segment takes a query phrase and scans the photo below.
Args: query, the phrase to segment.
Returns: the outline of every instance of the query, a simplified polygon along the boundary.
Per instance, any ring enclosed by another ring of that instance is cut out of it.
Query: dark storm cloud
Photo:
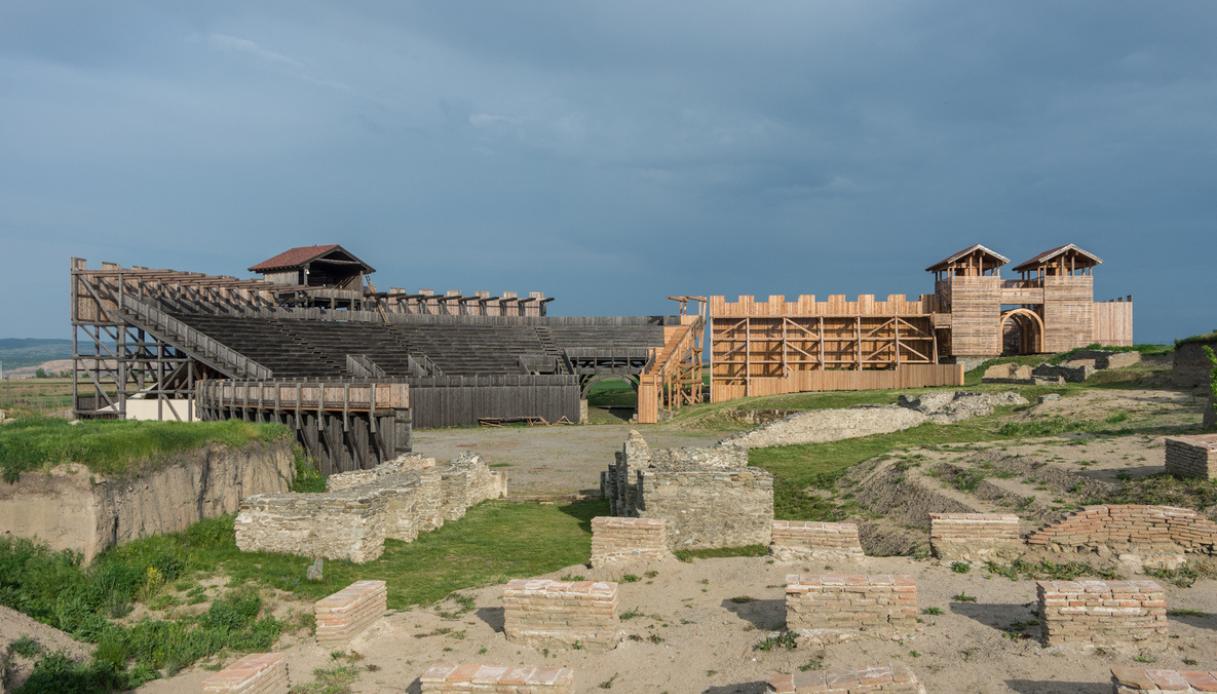
[[[1217,252],[1217,26],[1213,3],[1035,2],[613,2],[261,4],[6,3],[0,10],[0,226],[5,254],[23,259],[4,274],[1,317],[18,336],[63,334],[67,256],[232,273],[289,245],[335,240],[374,261],[381,284],[493,290],[539,288],[557,296],[556,313],[661,312],[665,293],[921,292],[930,289],[921,267],[977,240],[1018,259],[1071,240],[1104,256],[1099,295],[1137,294],[1138,339],[1161,340],[1214,327],[1212,258]]]

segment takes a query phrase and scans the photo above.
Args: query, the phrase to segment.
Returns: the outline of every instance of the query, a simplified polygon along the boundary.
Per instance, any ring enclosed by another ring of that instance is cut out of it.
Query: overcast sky
[[[922,293],[932,288],[924,266],[977,241],[1019,261],[1054,245],[1074,241],[1105,259],[1095,276],[1100,298],[1135,294],[1137,340],[1163,341],[1217,326],[1217,2],[1018,1],[578,2],[203,2],[81,3],[5,0],[0,10],[0,337],[68,336],[67,275],[69,257],[243,275],[247,266],[293,245],[338,241],[376,267],[380,286],[547,291],[555,314],[637,314],[670,311],[665,294]]]

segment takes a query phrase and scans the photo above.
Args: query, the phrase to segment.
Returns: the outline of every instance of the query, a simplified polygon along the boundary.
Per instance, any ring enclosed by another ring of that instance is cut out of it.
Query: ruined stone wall
[[[171,461],[143,472],[111,477],[94,474],[81,464],[65,464],[44,472],[24,472],[16,482],[0,484],[0,527],[6,533],[48,544],[52,549],[80,551],[86,563],[110,547],[152,535],[182,531],[200,520],[237,512],[242,498],[248,495],[287,492],[296,474],[291,440],[267,443],[259,442],[240,447],[213,445],[174,454]]]
[[[775,520],[772,525],[770,552],[778,561],[794,562],[818,559],[837,559],[864,556],[860,542],[858,527],[855,523],[839,523]]]
[[[981,561],[1015,555],[1024,547],[1019,532],[1019,517],[1011,514],[954,513],[930,513],[931,530],[930,534],[931,546],[936,557],[947,560]]]
[[[1026,540],[1029,545],[1046,547],[1058,551],[1088,551],[1104,554],[1128,552],[1150,557],[1188,552],[1212,554],[1217,546],[1217,525],[1194,510],[1165,506],[1127,505],[1101,505],[1087,507],[1056,524],[1048,526],[1031,534]]]
[[[856,669],[815,670],[775,675],[768,680],[768,691],[777,694],[859,694],[877,692],[888,694],[926,694],[925,688],[910,669],[898,662],[883,666],[874,666]]]
[[[1177,477],[1211,480],[1217,479],[1217,434],[1209,434],[1168,438],[1165,442],[1165,468],[1167,473]]]
[[[406,454],[369,469],[352,471],[334,474],[326,478],[326,487],[328,491],[336,491],[369,485],[386,477],[408,472],[415,472],[436,467],[437,463],[435,458],[412,454]]]
[[[1217,671],[1206,670],[1180,671],[1139,667],[1118,666],[1111,668],[1113,694],[1199,694],[1217,691]]]
[[[615,564],[660,560],[669,556],[666,528],[666,520],[650,518],[610,517],[594,517],[592,521],[592,537],[591,566],[598,567]]]
[[[1167,625],[1165,593],[1160,585],[1153,581],[1088,581],[1037,581],[1038,608],[1044,644],[1048,646],[1064,646],[1075,645],[1116,649],[1153,649],[1165,647],[1167,642]]]
[[[289,682],[287,662],[283,653],[256,653],[244,656],[203,681],[201,690],[205,694],[287,694],[289,690]]]
[[[315,603],[314,608],[316,623],[316,642],[326,649],[342,649],[355,637],[384,615],[387,609],[387,588],[384,580],[360,580]]]
[[[327,559],[340,559],[360,563],[376,560],[383,552],[386,522],[386,497],[379,494],[369,494],[359,489],[323,494],[295,494],[257,495],[245,498],[234,522],[236,546],[242,551],[274,552]]]
[[[589,581],[571,582],[542,579],[516,579],[507,584],[503,594],[504,614],[504,631],[507,638],[538,648],[557,646],[606,650],[615,647],[619,639],[618,600],[618,584],[613,582],[595,582]]]
[[[574,694],[574,672],[569,668],[559,667],[509,666],[475,664],[437,665],[430,668],[420,677],[421,694],[464,694],[468,693],[501,694]]]
[[[918,615],[916,582],[909,576],[875,575],[831,575],[811,576],[787,575],[786,599],[787,629],[794,631],[859,631],[887,637],[909,634],[916,629]]]
[[[441,527],[446,519],[463,517],[466,507],[492,496],[506,494],[504,477],[489,470],[481,459],[475,456],[438,467],[430,459],[416,458],[378,470],[360,471],[331,476],[326,493],[257,495],[244,499],[234,525],[237,545],[243,551],[265,551],[331,559],[344,559],[359,563],[374,560],[381,555],[385,538],[411,542],[421,533]]]
[[[609,501],[612,515],[661,519],[667,522],[668,545],[673,549],[716,548],[770,543],[773,512],[773,478],[766,470],[748,466],[746,450],[733,445],[701,448],[651,449],[637,432],[632,432],[614,462],[601,477],[602,492]]]

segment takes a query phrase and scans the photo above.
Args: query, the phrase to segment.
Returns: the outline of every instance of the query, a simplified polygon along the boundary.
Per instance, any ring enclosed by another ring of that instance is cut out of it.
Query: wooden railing
[[[703,393],[702,374],[702,341],[704,333],[704,321],[699,315],[673,329],[663,347],[653,351],[653,355],[647,367],[639,377],[637,400],[637,421],[643,424],[658,423],[661,412],[667,416],[679,411],[684,405],[701,402]]]

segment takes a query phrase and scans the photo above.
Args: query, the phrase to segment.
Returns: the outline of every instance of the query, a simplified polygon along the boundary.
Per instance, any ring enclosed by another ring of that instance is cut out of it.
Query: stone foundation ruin
[[[334,649],[343,648],[356,636],[385,614],[387,610],[387,588],[384,580],[361,580],[315,603],[314,612],[316,623],[316,642],[323,647]]]
[[[953,513],[930,513],[930,536],[932,550],[935,556],[944,560],[982,561],[1015,556],[1024,548],[1019,532],[1019,517],[1011,514]]]
[[[608,517],[594,517],[592,521],[592,545],[590,565],[596,567],[662,560],[671,556],[668,546],[665,520],[653,518]]]
[[[730,445],[706,448],[651,449],[639,433],[632,431],[615,461],[601,476],[601,492],[609,502],[612,515],[660,519],[667,522],[668,545],[673,549],[732,547],[770,543],[773,514],[773,477],[768,471],[748,466],[746,450]]]
[[[911,670],[900,663],[892,663],[886,666],[874,666],[856,669],[799,671],[793,674],[776,674],[768,680],[768,691],[777,694],[860,694],[874,692],[882,692],[888,694],[925,694],[926,690]]]
[[[617,609],[618,603],[618,584],[613,582],[578,581],[572,582],[543,579],[516,579],[507,584],[503,594],[504,614],[504,631],[508,640],[517,641],[536,648],[558,647],[603,650],[610,650],[616,646],[620,637]]]
[[[1113,694],[1198,694],[1217,691],[1217,671],[1180,671],[1139,667],[1116,666],[1111,669]]]
[[[289,694],[288,666],[285,657],[282,653],[255,653],[243,657],[202,681],[201,691],[205,694]]]
[[[791,575],[786,578],[786,611],[787,629],[817,640],[831,640],[858,634],[864,634],[890,638],[908,636],[917,629],[918,610],[917,601],[917,585],[912,577],[885,575],[832,575],[810,576]]]
[[[234,524],[237,547],[243,551],[277,552],[326,559],[343,559],[358,563],[372,561],[382,555],[385,538],[410,542],[420,533],[436,529],[446,521],[461,518],[470,505],[507,495],[505,474],[489,470],[480,457],[468,453],[439,467],[433,458],[404,456],[371,469],[330,475],[325,493],[290,493],[245,497]]]
[[[1167,625],[1165,593],[1160,585],[1153,581],[1087,581],[1037,581],[1038,611],[1042,628],[1043,643],[1047,646],[1076,646],[1122,650],[1144,650],[1164,648],[1167,644]]]
[[[775,520],[772,525],[770,553],[779,562],[797,562],[811,560],[856,558],[864,556],[859,537],[858,525],[851,523],[841,523]]]
[[[428,669],[419,679],[422,694],[462,694],[473,693],[496,694],[574,694],[574,672],[569,668],[561,667],[505,666],[477,664],[456,665],[436,665]]]
[[[1183,563],[1183,553],[1214,554],[1217,549],[1217,525],[1194,510],[1167,506],[1123,505],[1099,505],[1086,507],[1058,523],[1036,531],[1027,538],[1027,544],[1057,551],[1091,552],[1103,556],[1118,557],[1147,565],[1175,567]]]
[[[1212,480],[1217,479],[1217,434],[1198,435],[1174,437],[1165,439],[1165,468],[1167,473],[1176,477]]]

